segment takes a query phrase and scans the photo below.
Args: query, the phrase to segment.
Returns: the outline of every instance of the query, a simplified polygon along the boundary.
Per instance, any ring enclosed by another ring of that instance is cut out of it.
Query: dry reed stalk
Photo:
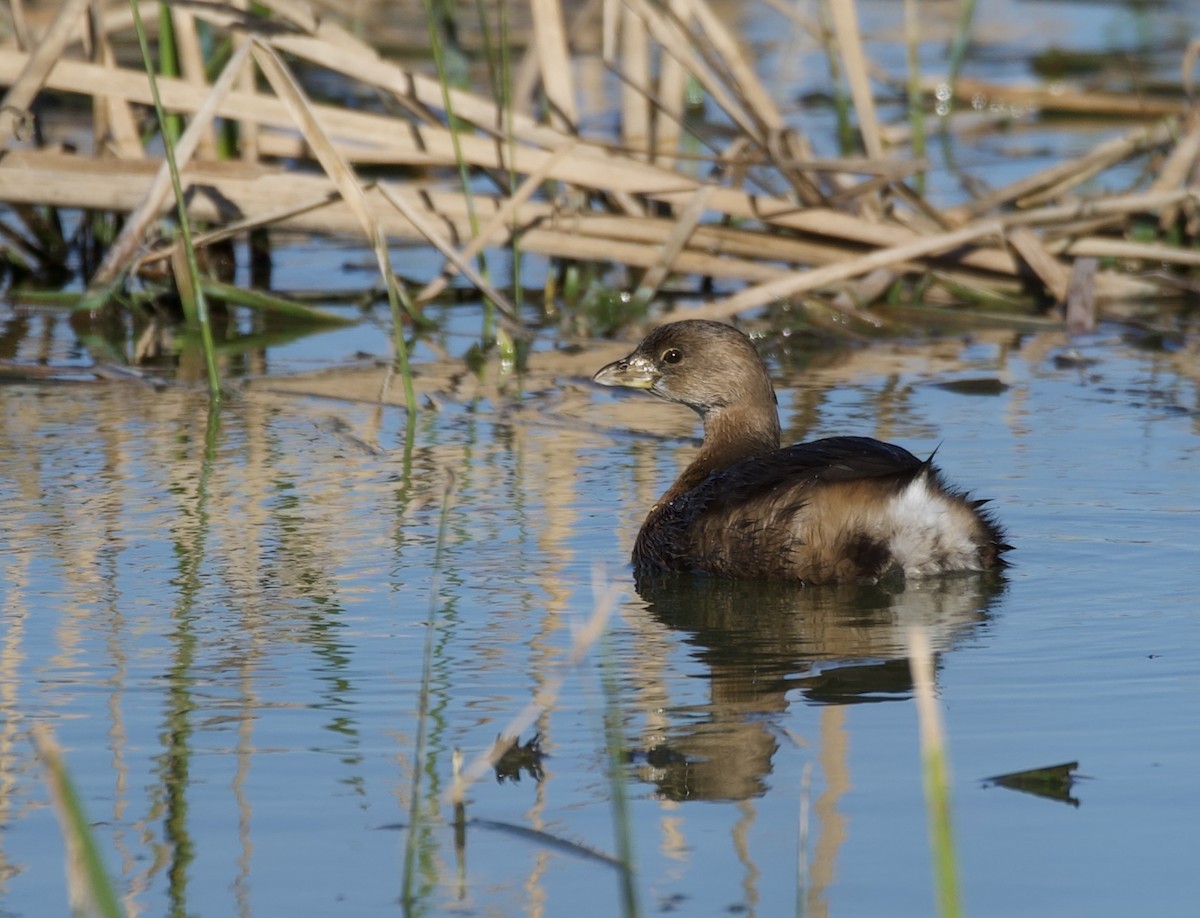
[[[1124,219],[1134,214],[1159,212],[1185,202],[1200,202],[1200,189],[1179,188],[1174,190],[1147,191],[1127,194],[1075,200],[1015,213],[1004,214],[999,217],[1006,227],[1025,225],[1051,227],[1078,220],[1100,217]]]
[[[471,260],[486,247],[497,242],[500,236],[510,234],[516,226],[517,212],[526,205],[544,182],[555,165],[573,151],[575,145],[573,141],[565,144],[551,155],[541,168],[530,174],[515,191],[489,218],[459,255],[462,259]],[[452,266],[446,266],[440,275],[424,287],[414,299],[418,303],[426,302],[436,297],[445,287],[452,272]]]
[[[735,218],[756,219],[792,229],[834,237],[854,243],[883,246],[894,245],[913,238],[910,232],[898,227],[876,224],[853,216],[825,210],[797,209],[794,204],[718,187],[711,197],[712,208]],[[566,158],[550,174],[567,183],[647,195],[684,206],[699,184],[683,176],[625,159],[593,147],[587,156]],[[445,165],[453,161],[449,132],[399,124],[380,117],[314,106],[324,123],[345,134],[393,146],[395,161]],[[463,137],[465,157],[474,164],[492,168],[509,168],[522,173],[536,171],[551,154],[525,148],[518,149],[513,161],[486,138]],[[291,123],[279,101],[230,92],[219,110],[227,117],[249,118],[281,126]],[[980,252],[969,255],[968,266],[1012,274],[1016,266],[1005,252]],[[162,80],[164,101],[182,111],[194,105],[192,88],[178,81]],[[64,61],[54,72],[63,71],[63,81],[81,85],[97,77],[84,66]],[[120,92],[136,99],[144,89],[144,80],[122,73]],[[406,157],[404,147],[408,147],[414,155]],[[579,144],[582,152],[589,145]]]
[[[857,245],[887,248],[914,242],[922,237],[908,229],[892,224],[874,222],[849,214],[825,208],[800,207],[790,202],[718,188],[709,199],[712,209],[737,218],[758,220],[767,224]],[[977,249],[963,255],[960,260],[963,266],[1000,274],[1015,275],[1018,267],[1010,254],[999,249]],[[678,192],[650,193],[653,198],[669,201],[678,200],[681,196]]]
[[[190,12],[182,8],[171,8],[170,13],[183,78],[202,90],[207,89],[206,69],[195,18]],[[207,159],[216,157],[216,144],[211,127],[199,137],[196,155]]]
[[[1180,64],[1181,84],[1190,101],[1196,101],[1190,97],[1194,95],[1193,79],[1193,71],[1200,56],[1200,38],[1193,38],[1187,45]]]
[[[503,294],[497,290],[465,259],[454,248],[436,229],[428,218],[406,198],[407,194],[398,192],[387,184],[381,183],[378,187],[383,196],[413,225],[426,241],[440,252],[446,258],[491,301],[508,321],[510,333],[527,336],[522,326],[516,309]]]
[[[589,262],[597,261],[602,255],[604,261],[622,264],[640,268],[650,268],[657,260],[658,250],[639,243],[612,239],[598,240],[581,236],[576,233],[534,229],[526,232],[522,237],[523,248],[553,257]],[[685,251],[676,258],[675,267],[680,272],[717,278],[743,281],[766,280],[788,276],[789,271],[754,260],[741,261],[717,258]]]
[[[648,303],[657,293],[661,285],[673,267],[704,214],[712,191],[712,186],[703,186],[697,190],[691,201],[679,213],[669,236],[661,248],[659,255],[653,266],[645,273],[639,286],[634,295],[635,300]]]
[[[765,146],[766,139],[760,127],[717,75],[702,55],[697,44],[679,21],[662,14],[658,8],[643,0],[625,0],[626,6],[644,22],[649,33],[662,47],[665,52],[675,59],[700,82],[716,104],[737,124],[738,128],[749,136],[760,146]]]
[[[1093,235],[1100,235],[1120,229],[1125,226],[1124,218],[1113,216],[1103,216],[1086,219],[1058,223],[1046,226],[1041,229],[1042,237],[1046,242]]]
[[[275,51],[255,38],[249,44],[250,50],[262,74],[293,117],[297,127],[356,220],[365,236],[377,252],[384,248],[383,235],[379,225],[367,204],[363,188],[350,165],[330,139],[315,108],[309,101],[294,77]],[[390,274],[390,267],[380,265],[385,278]]]
[[[132,261],[135,249],[141,244],[147,229],[169,203],[168,196],[171,190],[171,178],[168,164],[164,161],[158,170],[141,203],[130,215],[118,238],[108,250],[89,283],[92,290],[105,286],[118,276]],[[190,161],[198,146],[201,138],[208,130],[220,102],[229,91],[247,59],[247,52],[243,52],[232,57],[198,109],[175,147],[176,162],[182,168]]]
[[[402,99],[411,94],[418,105],[441,108],[443,91],[437,81],[418,73],[407,71],[381,59],[375,50],[334,24],[323,21],[314,34],[295,35],[287,33],[260,38],[279,49],[390,92]],[[469,121],[484,130],[491,130],[500,122],[497,108],[492,101],[464,91],[451,89],[450,96],[457,116]],[[562,132],[536,124],[531,118],[517,116],[512,121],[515,136],[521,140],[553,147],[559,146],[563,140]],[[193,9],[194,14],[216,26],[227,26],[239,20],[228,8],[204,6]],[[56,87],[87,94],[104,76],[95,74],[77,74],[71,85]],[[195,105],[200,93],[172,98],[173,86],[166,80],[165,103],[172,109],[186,111],[187,105]],[[109,32],[128,27],[128,10],[123,16],[106,15],[101,22]],[[128,74],[140,75],[140,71],[124,71],[120,85],[127,88],[131,86]],[[158,3],[149,3],[147,10],[147,21],[156,15]],[[147,103],[144,88],[135,101]],[[297,19],[295,25],[303,30],[303,22]]]
[[[1056,253],[1079,257],[1111,258],[1144,261],[1156,264],[1173,264],[1191,267],[1200,267],[1200,250],[1158,243],[1146,243],[1099,237],[1087,237],[1055,241],[1047,247]]]
[[[1143,94],[1102,92],[1093,90],[1075,90],[1068,88],[991,83],[959,77],[956,86],[956,92],[960,98],[968,100],[975,98],[993,102],[1004,102],[1045,111],[1068,112],[1078,114],[1094,114],[1106,117],[1160,118],[1176,115],[1180,110],[1180,100],[1150,98]],[[939,78],[926,78],[921,81],[922,90],[928,94],[936,93],[944,81]]]
[[[194,162],[185,173],[186,182],[205,193],[196,193],[188,204],[195,219],[223,222],[231,211],[246,216],[221,234],[275,222],[282,227],[305,231],[356,234],[362,227],[326,178],[264,167]],[[13,151],[0,166],[0,199],[102,210],[128,211],[143,199],[154,165],[96,161],[52,152]],[[549,256],[588,261],[601,260],[643,269],[654,265],[673,228],[673,221],[647,218],[636,219],[595,212],[562,213],[546,202],[530,201],[521,208],[522,248]],[[754,283],[790,274],[776,263],[827,264],[842,261],[859,251],[848,247],[836,236],[808,238],[702,223],[674,264],[679,272]],[[966,252],[959,260],[959,270],[983,270],[994,284],[998,269],[1015,276],[1016,268],[1012,255],[1001,249]],[[464,202],[457,192],[428,192],[432,208],[464,239],[471,235]],[[419,239],[421,235],[386,202],[369,193],[365,199],[372,216],[391,238]],[[1100,274],[1097,279],[1102,296],[1143,295],[1155,289],[1153,284],[1120,275]],[[884,247],[920,239],[920,235],[894,227],[879,227],[873,245]],[[505,207],[503,202],[476,196],[478,212],[489,222]],[[803,211],[804,219],[829,223],[825,230],[843,230],[833,213],[823,222],[821,212]],[[720,190],[710,193],[710,208],[720,196]],[[510,217],[504,228],[510,232],[518,228]],[[916,270],[916,264],[900,263],[897,268]],[[851,219],[849,229],[861,224]],[[156,251],[147,260],[162,256]]]
[[[1003,130],[1012,125],[1020,123],[1022,119],[1010,112],[995,111],[954,110],[947,116],[927,114],[922,129],[927,136],[940,132],[959,138],[968,138],[999,130]],[[881,124],[880,133],[885,146],[892,148],[905,147],[912,144],[914,136],[913,123]]]
[[[335,190],[329,187],[326,192],[308,200],[272,210],[245,219],[224,224],[218,229],[198,234],[193,237],[194,246],[199,250],[224,240],[237,237],[256,230],[288,227],[299,215],[316,212],[340,200]],[[137,257],[130,269],[135,273],[150,265],[172,256],[181,243],[174,241]],[[195,216],[202,216],[194,206],[188,210]]]
[[[1188,113],[1185,122],[1185,132],[1162,165],[1157,176],[1150,185],[1150,191],[1166,191],[1184,187],[1191,176],[1196,175],[1200,165],[1200,110],[1194,109]],[[1177,205],[1164,208],[1159,217],[1160,229],[1165,230],[1176,222],[1181,208]]]
[[[392,150],[391,157],[372,161],[424,166],[451,166],[455,164],[453,144],[449,130],[415,125],[390,118],[315,104],[313,109],[330,135],[354,139],[337,145],[345,158],[352,159],[356,146],[371,145]],[[699,184],[694,180],[616,155],[595,144],[580,143],[576,151],[581,155],[561,160],[551,177],[565,183],[635,194],[651,191],[691,191]],[[92,65],[63,60],[56,65],[49,78],[52,88],[73,92],[91,93],[103,85],[107,91],[146,105],[150,100],[144,75],[128,69],[110,73]],[[528,173],[537,170],[552,154],[546,150],[517,146],[510,157],[508,150],[487,137],[461,136],[463,156],[471,166]],[[228,93],[217,110],[219,116],[239,120],[251,120],[285,129],[294,127],[290,116],[281,101],[259,95],[250,96],[235,91]],[[159,82],[165,107],[183,113],[194,112],[205,99],[184,81],[163,78]],[[0,53],[0,83],[15,71],[22,55]],[[570,138],[554,133],[555,149]],[[290,42],[271,43],[272,47],[286,48]]]
[[[990,220],[958,230],[881,250],[840,263],[802,272],[747,288],[731,297],[693,310],[690,314],[697,318],[717,319],[728,318],[746,310],[766,305],[775,300],[813,290],[840,281],[867,274],[876,269],[934,255],[976,242],[988,236],[997,236],[1003,231],[999,221]]]
[[[353,162],[457,168],[459,155],[472,168],[525,177],[512,202],[487,202],[490,218],[465,251],[472,254],[517,229],[516,209],[522,207],[523,245],[533,251],[650,269],[638,292],[651,295],[671,269],[759,284],[705,310],[724,315],[761,304],[785,290],[803,291],[882,265],[906,272],[920,269],[920,260],[940,253],[941,268],[984,286],[1011,287],[1026,262],[1057,299],[1063,297],[1065,267],[1052,256],[1104,249],[1140,260],[1170,248],[1131,249],[1098,232],[1147,206],[1167,224],[1195,198],[1182,189],[1174,199],[1164,193],[1196,167],[1199,131],[1178,142],[1152,192],[1090,206],[1061,203],[1068,189],[1132,156],[1173,143],[1173,122],[1135,131],[1081,157],[943,214],[898,180],[918,167],[886,160],[853,4],[833,3],[841,57],[850,79],[868,160],[827,164],[808,162],[808,151],[783,129],[783,119],[732,35],[702,0],[671,0],[668,8],[642,0],[622,0],[626,87],[623,130],[629,141],[680,124],[684,74],[690,70],[745,135],[731,149],[747,151],[726,176],[752,164],[767,188],[785,178],[805,206],[786,198],[690,178],[661,165],[675,163],[676,130],[651,163],[570,136],[575,120],[566,33],[548,0],[534,6],[543,26],[534,51],[560,128],[500,109],[492,99],[446,88],[383,59],[363,41],[291,0],[271,0],[267,5],[287,29],[254,38],[257,48],[292,54],[390,93],[412,116],[405,119],[312,104],[276,87],[274,97],[237,87],[216,102],[216,115],[241,122],[244,137],[261,128],[255,148],[276,156],[315,156],[330,176],[329,183],[298,175],[281,195],[278,169],[259,173],[261,184],[278,192],[273,200],[248,185],[248,172],[212,173],[193,165],[188,175],[213,179],[212,190],[242,211],[242,228],[275,214],[293,226],[386,232],[413,239],[429,235],[428,212],[466,239],[463,197],[431,193],[429,208],[398,214],[382,194],[366,194],[353,176]],[[107,97],[116,107],[149,101],[145,76],[139,72],[63,60],[42,74],[37,85]],[[544,178],[598,192],[630,216],[567,213],[531,197]],[[66,169],[46,196],[71,206],[95,200],[127,200],[142,173],[116,177],[112,188],[84,189],[87,167]],[[195,116],[213,97],[197,84],[194,55],[187,80],[161,80],[163,102],[173,112]],[[968,219],[987,216],[1010,228],[1037,227],[1010,234],[1012,249],[982,243]],[[260,23],[232,7],[198,5],[187,12],[225,29]],[[27,159],[0,160],[0,189],[20,200]],[[0,48],[0,80],[22,78],[34,56]],[[1096,273],[1098,296],[1152,286],[1113,272]],[[874,213],[873,197],[889,185],[906,207],[886,216]],[[674,225],[646,217],[648,203],[668,204],[683,215]],[[948,256],[941,247],[962,224],[975,244]],[[436,113],[450,111],[480,132],[453,135]],[[115,8],[103,14],[101,33],[121,27],[128,15]],[[743,225],[733,230],[702,224],[704,212]],[[996,211],[1052,200],[1029,216]],[[656,99],[647,61],[661,56],[660,77]],[[1045,240],[1067,231],[1086,235],[1074,242]],[[221,213],[209,201],[197,200],[194,213]],[[789,274],[785,264],[817,266],[801,274]],[[849,172],[876,176],[852,185]],[[158,4],[145,4],[148,21]],[[611,60],[613,29],[605,49]]]
[[[834,1],[830,5],[836,39],[857,115],[865,150],[870,158],[879,159],[884,155],[877,114],[870,86],[869,71],[862,44],[855,3]]]
[[[1168,119],[1148,127],[1140,126],[1123,135],[1100,144],[1084,155],[1073,160],[1061,163],[976,198],[961,207],[950,210],[948,216],[957,222],[983,214],[1023,198],[1028,198],[1051,187],[1065,188],[1064,183],[1076,183],[1104,168],[1110,167],[1134,154],[1170,143],[1178,132],[1178,119]]]
[[[23,50],[28,50],[33,43],[24,9],[24,0],[11,0],[10,9],[14,33],[18,47]]]
[[[911,208],[913,213],[919,215],[925,224],[925,232],[942,232],[951,230],[955,227],[946,215],[929,203],[925,197],[915,191],[905,181],[892,181],[889,186],[892,193],[896,199]]]
[[[637,159],[644,159],[649,147],[651,132],[651,108],[650,99],[653,94],[650,57],[651,44],[642,20],[623,11],[623,6],[614,6],[612,10],[619,20],[620,50],[620,63],[610,57],[605,60],[621,74],[620,105],[620,129],[623,146]]]
[[[1051,255],[1032,231],[1023,227],[1008,229],[1006,238],[1022,259],[1044,284],[1057,302],[1065,303],[1070,279],[1070,270]]]
[[[574,80],[572,74],[568,44],[561,4],[556,0],[531,0],[535,44],[543,89],[551,112],[551,123],[560,130],[574,135],[578,124],[578,114],[574,93]]]
[[[144,159],[145,154],[131,107],[125,100],[98,93],[93,100],[93,135],[97,151],[105,150],[120,159]],[[92,31],[96,45],[93,57],[100,66],[111,68],[116,67],[116,60],[107,31],[95,27]],[[94,5],[89,13],[95,18],[96,10]]]
[[[49,30],[31,54],[25,55],[24,68],[8,82],[9,88],[0,102],[0,150],[7,148],[26,117],[35,98],[45,85],[56,63],[61,57],[74,29],[78,27],[90,0],[65,0]]]
[[[260,157],[259,139],[260,135],[259,123],[247,120],[237,124],[238,153],[243,163],[257,163]],[[242,74],[237,83],[237,91],[248,96],[257,94],[257,86],[254,72],[248,68]],[[233,36],[234,52],[250,41],[249,37],[243,34]],[[251,0],[234,0],[234,5],[239,8],[246,8]]]
[[[661,168],[669,170],[675,167],[677,153],[679,149],[685,108],[688,74],[681,62],[669,55],[662,55],[659,64],[657,103],[653,112],[653,163]],[[689,25],[686,0],[668,0],[667,8],[671,15],[687,29]]]
[[[913,626],[907,630],[908,654],[918,718],[921,752],[935,876],[935,890],[937,894],[938,914],[944,918],[957,918],[961,911],[950,805],[950,779],[948,757],[945,748],[945,730],[935,696],[933,676],[933,656],[928,635],[924,629]]]
[[[876,159],[848,156],[836,159],[812,157],[772,160],[779,166],[806,172],[848,176],[867,175],[889,181],[899,181],[930,168],[928,160],[899,160],[890,158]],[[835,197],[849,199],[857,196],[851,187],[837,193]]]
[[[759,79],[753,65],[742,53],[740,43],[704,0],[685,0],[690,15],[701,28],[708,43],[728,73],[732,87],[745,107],[752,115],[768,136],[784,130],[787,124],[769,92]],[[706,48],[705,42],[699,41],[697,47]]]

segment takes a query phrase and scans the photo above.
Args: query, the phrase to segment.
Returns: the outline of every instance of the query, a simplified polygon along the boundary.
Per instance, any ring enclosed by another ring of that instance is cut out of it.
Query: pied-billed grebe
[[[592,379],[601,385],[634,388],[693,408],[704,420],[704,439],[698,455],[647,515],[634,547],[633,560],[638,572],[669,571],[702,572],[729,578],[757,578],[817,583],[873,581],[897,571],[911,576],[1002,567],[1001,554],[1009,548],[996,521],[963,493],[946,486],[931,460],[921,461],[901,447],[865,437],[834,437],[781,448],[776,398],[765,365],[747,336],[727,324],[690,320],[666,325],[650,333],[629,356],[601,368]]]

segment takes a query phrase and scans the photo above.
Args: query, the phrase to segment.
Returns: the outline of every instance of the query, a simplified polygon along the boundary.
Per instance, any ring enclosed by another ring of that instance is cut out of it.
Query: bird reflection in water
[[[653,735],[631,754],[642,778],[655,784],[666,799],[740,800],[763,794],[778,744],[778,717],[787,709],[792,692],[817,705],[842,705],[909,698],[912,686],[906,654],[905,631],[914,624],[926,628],[936,654],[948,651],[979,628],[1005,586],[1001,574],[993,572],[905,582],[797,588],[793,585],[723,580],[675,574],[638,577],[637,588],[650,616],[683,635],[695,659],[707,667],[710,687],[708,704],[666,709],[675,722]]]

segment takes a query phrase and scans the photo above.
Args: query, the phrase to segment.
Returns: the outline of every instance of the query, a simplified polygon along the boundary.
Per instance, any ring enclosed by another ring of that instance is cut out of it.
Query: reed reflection
[[[667,721],[635,756],[643,779],[655,783],[664,797],[675,800],[740,800],[763,794],[778,744],[775,717],[786,710],[795,691],[813,704],[840,705],[908,698],[911,686],[903,633],[911,624],[927,627],[935,652],[947,652],[982,624],[1003,589],[1003,579],[995,575],[972,575],[905,584],[803,588],[787,585],[670,575],[639,579],[636,586],[650,613],[664,625],[684,635],[694,658],[706,666],[710,686],[706,705],[667,706]]]

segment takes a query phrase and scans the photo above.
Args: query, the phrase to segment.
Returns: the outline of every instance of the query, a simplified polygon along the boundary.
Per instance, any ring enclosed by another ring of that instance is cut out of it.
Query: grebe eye
[[[683,358],[683,353],[678,349],[674,348],[670,348],[663,353],[661,358],[664,363],[671,364],[678,364]]]

